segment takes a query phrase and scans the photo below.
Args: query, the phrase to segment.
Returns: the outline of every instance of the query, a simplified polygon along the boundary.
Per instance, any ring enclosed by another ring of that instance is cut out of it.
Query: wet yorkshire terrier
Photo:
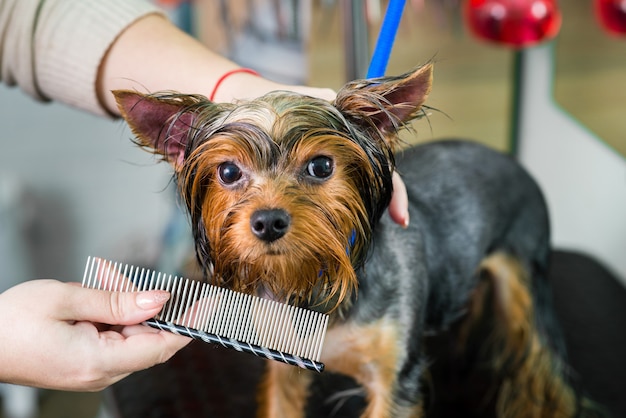
[[[273,92],[257,99],[231,104],[216,104],[201,96],[167,92],[145,95],[130,91],[115,91],[121,112],[141,144],[173,165],[176,181],[190,214],[198,259],[207,277],[219,285],[330,313],[331,321],[321,359],[328,371],[321,375],[270,361],[259,391],[258,417],[295,418],[314,414],[310,391],[320,379],[349,377],[364,395],[355,416],[374,417],[464,416],[469,417],[570,417],[586,413],[586,404],[568,382],[563,343],[552,311],[546,273],[550,250],[548,217],[542,193],[526,172],[509,157],[468,141],[449,140],[412,147],[393,155],[401,143],[397,131],[425,113],[424,103],[431,89],[432,67],[429,63],[401,76],[351,82],[341,89],[333,103],[289,92]],[[401,173],[408,188],[411,224],[406,230],[392,222],[385,212],[391,198],[393,170]],[[329,398],[339,399],[353,390],[333,393]]]

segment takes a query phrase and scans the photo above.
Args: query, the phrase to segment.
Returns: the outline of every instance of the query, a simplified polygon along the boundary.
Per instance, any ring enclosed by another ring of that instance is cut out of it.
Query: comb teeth
[[[209,342],[319,372],[323,371],[324,365],[319,361],[328,322],[328,315],[200,282],[94,257],[88,257],[82,284],[88,288],[121,292],[131,292],[151,290],[166,290],[172,295],[160,312],[145,323],[153,327]]]

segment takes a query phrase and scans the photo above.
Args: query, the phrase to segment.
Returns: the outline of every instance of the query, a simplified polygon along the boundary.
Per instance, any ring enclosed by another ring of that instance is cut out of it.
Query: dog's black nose
[[[290,222],[290,217],[288,213],[281,209],[267,209],[263,210],[257,210],[252,215],[250,221],[252,232],[260,239],[267,242],[272,242],[284,236],[289,228]]]

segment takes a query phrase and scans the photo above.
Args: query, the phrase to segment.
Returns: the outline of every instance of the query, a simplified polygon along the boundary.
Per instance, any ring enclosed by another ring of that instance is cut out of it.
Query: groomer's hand
[[[13,287],[0,295],[0,381],[17,384],[60,390],[93,391],[101,390],[132,373],[164,362],[188,343],[191,339],[137,324],[156,315],[169,298],[169,292],[157,291],[122,293],[83,288],[79,285],[52,280],[33,280]]]

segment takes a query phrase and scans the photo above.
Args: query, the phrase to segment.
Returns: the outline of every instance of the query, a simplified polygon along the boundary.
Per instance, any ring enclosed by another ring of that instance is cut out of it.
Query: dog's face
[[[364,260],[373,228],[387,206],[392,192],[393,151],[399,126],[419,115],[431,85],[431,65],[426,65],[400,77],[350,83],[340,90],[334,103],[288,92],[274,92],[257,99],[233,104],[216,104],[200,96],[165,93],[146,95],[128,91],[115,92],[121,112],[142,145],[174,165],[178,187],[190,213],[199,262],[215,282],[247,293],[266,292],[280,299],[308,305],[324,303],[329,310],[342,302],[357,287],[355,270]]]

